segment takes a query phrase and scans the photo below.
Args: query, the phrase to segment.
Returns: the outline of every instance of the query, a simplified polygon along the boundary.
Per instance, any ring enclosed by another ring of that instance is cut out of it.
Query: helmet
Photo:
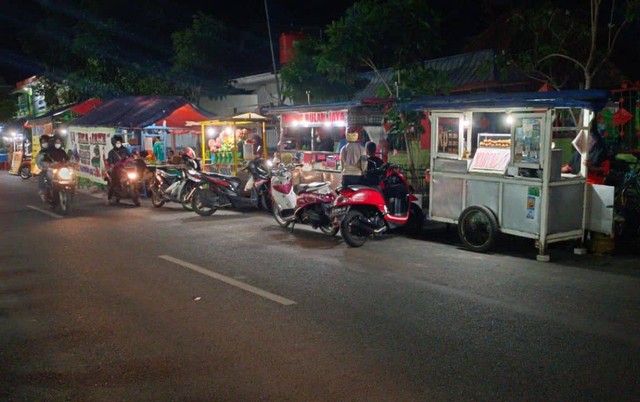
[[[188,158],[192,159],[196,159],[196,154],[194,150],[190,147],[184,147],[183,150],[183,154],[187,156]]]
[[[113,144],[114,146],[116,142],[120,142],[123,143],[124,141],[122,136],[120,135],[114,135],[111,139],[112,146]]]
[[[62,138],[62,137],[57,134],[56,134],[51,137],[51,141],[55,143],[56,141],[60,141],[62,143],[64,142]]]
[[[51,137],[49,135],[45,134],[41,136],[40,136],[39,140],[40,144],[47,142],[47,143],[51,141]]]

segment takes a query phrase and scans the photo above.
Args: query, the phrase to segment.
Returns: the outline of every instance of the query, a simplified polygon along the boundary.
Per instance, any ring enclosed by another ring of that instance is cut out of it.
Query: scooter
[[[265,203],[264,196],[259,193],[260,189],[266,184],[261,182],[250,186],[250,197],[246,197],[240,186],[242,181],[239,177],[207,172],[201,172],[200,175],[201,182],[193,192],[192,201],[192,207],[195,212],[202,216],[209,216],[216,212],[218,208],[229,207],[237,209],[256,208]],[[258,176],[257,163],[254,159],[242,170],[247,170],[254,179]]]
[[[75,177],[76,173],[74,167],[68,162],[59,162],[51,165],[46,171],[45,182],[46,188],[43,194],[43,200],[63,215],[67,215],[70,213],[75,193],[76,182]]]
[[[339,228],[333,225],[329,212],[331,205],[335,198],[335,194],[330,187],[331,182],[316,182],[294,185],[292,183],[291,168],[282,164],[273,168],[270,193],[273,202],[272,211],[276,221],[282,228],[291,225],[292,232],[296,223],[306,224],[319,229],[326,235],[333,236],[338,232]]]
[[[185,210],[192,210],[192,196],[195,189],[201,181],[199,173],[191,166],[182,166],[180,169],[181,174],[171,174],[162,169],[156,167],[154,173],[151,185],[151,201],[153,206],[157,208],[161,207],[167,202],[173,202],[180,203]]]
[[[338,195],[330,211],[335,226],[340,228],[341,235],[350,247],[359,247],[365,244],[368,238],[403,226],[407,232],[416,234],[421,231],[424,221],[424,215],[412,188],[408,183],[404,175],[397,166],[387,163],[377,170],[380,177],[380,185],[375,187],[360,185],[342,187],[338,189]]]
[[[253,188],[257,193],[259,200],[259,206],[266,211],[271,212],[272,208],[272,203],[270,193],[270,187],[272,174],[269,170],[270,162],[268,164],[263,158],[256,158],[248,163],[245,169],[251,174],[244,188],[244,192],[249,192]]]
[[[108,170],[105,176],[105,181],[107,181],[107,192],[112,188],[116,203],[119,203],[121,199],[132,199],[135,206],[140,206],[140,197],[138,187],[140,179],[137,166],[131,159],[127,159],[113,166],[113,169],[120,169],[120,178],[119,183],[114,183],[112,179],[112,170]]]

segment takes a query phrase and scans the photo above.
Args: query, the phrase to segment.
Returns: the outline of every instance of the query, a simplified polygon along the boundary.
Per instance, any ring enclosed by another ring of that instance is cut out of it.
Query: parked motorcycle
[[[230,207],[237,209],[252,208],[258,208],[267,204],[268,193],[267,191],[270,174],[264,170],[262,163],[262,159],[257,159],[248,163],[243,170],[247,170],[251,175],[249,181],[253,178],[254,184],[249,183],[250,195],[248,198],[240,187],[242,181],[240,177],[207,172],[201,172],[200,175],[201,182],[193,193],[192,202],[192,207],[195,212],[202,216],[209,216],[216,212],[217,208]]]
[[[105,174],[105,181],[107,181],[107,191],[113,190],[113,195],[117,204],[122,199],[131,199],[135,206],[140,206],[140,202],[139,185],[140,177],[136,163],[132,159],[128,158],[117,164]],[[113,170],[119,170],[119,179],[117,183],[112,180]]]
[[[199,173],[191,166],[179,166],[180,174],[173,174],[159,168],[154,168],[154,174],[151,185],[151,201],[153,206],[157,208],[161,207],[167,202],[175,202],[181,204],[184,209],[189,210],[193,209],[191,205],[194,191],[201,181]]]
[[[71,163],[67,162],[59,162],[51,165],[46,171],[45,182],[46,188],[43,194],[44,201],[49,204],[62,215],[67,215],[70,213],[75,193],[76,181],[75,177],[76,173],[75,169]]]
[[[291,168],[281,164],[273,168],[270,193],[273,204],[272,211],[276,222],[283,227],[291,226],[292,231],[296,223],[306,224],[319,229],[325,234],[332,236],[338,232],[339,226],[334,226],[329,214],[330,207],[336,196],[330,187],[331,182],[315,182],[307,184],[300,184],[293,186],[292,181]]]
[[[334,220],[334,225],[339,226],[342,237],[349,246],[358,247],[364,245],[369,237],[382,233],[388,230],[403,227],[410,233],[419,233],[424,223],[424,215],[420,205],[405,177],[398,167],[392,164],[386,163],[378,171],[380,178],[380,186],[374,187],[361,185],[349,186],[338,189],[338,195],[331,210],[330,215]]]
[[[262,158],[256,158],[248,163],[244,170],[249,172],[250,176],[244,188],[245,192],[251,191],[252,187],[256,191],[259,199],[259,206],[266,211],[271,212],[272,208],[272,204],[270,192],[271,179],[272,175],[269,168],[269,164]]]

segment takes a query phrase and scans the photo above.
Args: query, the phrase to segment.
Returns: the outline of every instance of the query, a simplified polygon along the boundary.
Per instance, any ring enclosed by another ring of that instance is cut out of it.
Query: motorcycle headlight
[[[57,174],[59,179],[62,180],[71,180],[73,175],[73,170],[69,168],[64,167],[57,170]]]
[[[127,176],[130,180],[134,180],[138,178],[138,176],[137,172],[129,172],[128,171]]]

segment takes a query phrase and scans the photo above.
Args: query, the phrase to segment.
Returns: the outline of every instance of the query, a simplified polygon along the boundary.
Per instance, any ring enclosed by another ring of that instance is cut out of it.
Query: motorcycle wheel
[[[68,215],[71,209],[72,195],[66,191],[60,191],[58,193],[57,206],[60,213],[60,214],[64,215]]]
[[[25,180],[30,178],[31,176],[31,170],[29,166],[22,166],[20,169],[19,176],[23,179]]]
[[[268,211],[272,211],[272,202],[271,197],[267,194],[262,194],[260,198],[260,204],[263,209],[268,212]]]
[[[353,226],[354,222],[365,217],[360,211],[354,210],[350,210],[347,214],[342,221],[340,225],[340,231],[343,238],[348,245],[352,247],[360,247],[365,244],[368,238],[366,234],[364,235],[359,232],[358,228]]]
[[[291,221],[285,220],[282,216],[277,206],[278,205],[273,204],[272,209],[273,215],[276,221],[280,226],[284,228],[288,227]]]
[[[141,205],[140,201],[140,197],[137,188],[134,186],[132,186],[130,191],[131,193],[132,200],[135,206],[139,206]]]
[[[336,235],[340,229],[340,227],[338,226],[334,226],[334,225],[330,223],[329,225],[324,226],[320,226],[319,228],[322,232],[324,234],[332,237]]]
[[[165,200],[163,199],[162,195],[159,190],[154,188],[153,190],[152,188],[151,201],[153,206],[157,208],[161,207],[165,204]]]
[[[207,195],[205,190],[198,189],[193,195],[192,202],[192,207],[194,212],[201,216],[209,216],[216,212],[217,208],[212,205],[207,199]]]
[[[189,211],[193,211],[192,203],[192,199],[186,199],[187,195],[191,192],[191,188],[190,186],[186,186],[182,189],[182,193],[180,194],[179,199],[181,203],[183,209]]]
[[[410,213],[408,221],[404,228],[407,235],[412,236],[417,236],[421,235],[424,224],[424,214],[420,208],[416,204],[411,204],[410,208]]]

